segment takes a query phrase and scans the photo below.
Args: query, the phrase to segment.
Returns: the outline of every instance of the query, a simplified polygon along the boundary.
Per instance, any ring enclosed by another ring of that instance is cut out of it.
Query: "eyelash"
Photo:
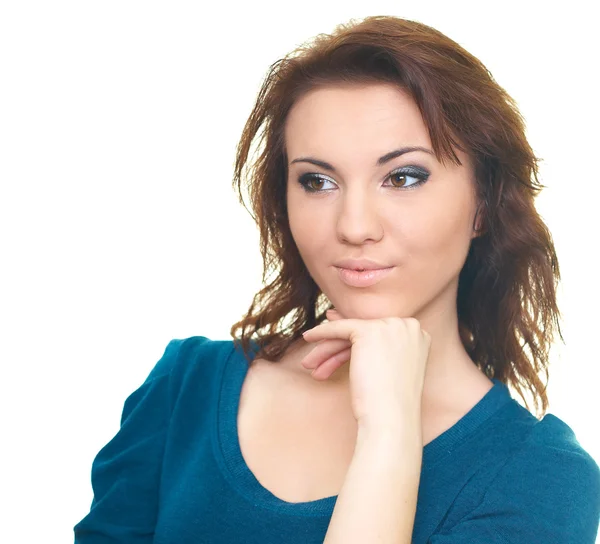
[[[396,175],[401,175],[417,179],[418,181],[407,187],[398,187],[392,186],[393,189],[404,190],[404,191],[413,190],[426,183],[430,174],[428,171],[421,168],[409,167],[403,167],[393,171],[385,178],[386,180]],[[300,176],[298,182],[307,193],[323,193],[331,191],[331,189],[327,190],[319,189],[310,189],[308,185],[311,181],[315,180],[332,181],[327,178],[319,174],[309,173]]]

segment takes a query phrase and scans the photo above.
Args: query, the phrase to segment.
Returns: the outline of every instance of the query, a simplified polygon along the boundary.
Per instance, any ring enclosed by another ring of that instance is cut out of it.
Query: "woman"
[[[442,33],[417,22],[382,16],[338,26],[332,35],[320,35],[273,65],[245,127],[238,149],[234,180],[240,195],[245,168],[266,271],[277,273],[256,296],[244,319],[231,328],[232,341],[216,341],[200,336],[171,341],[145,383],[126,400],[119,432],[98,454],[91,469],[94,498],[89,514],[74,527],[76,543],[179,543],[336,543],[411,542],[415,544],[595,542],[600,511],[600,469],[565,423],[550,413],[540,370],[548,374],[548,352],[559,325],[555,290],[560,274],[552,239],[533,202],[540,190],[536,162],[515,104],[479,61]],[[509,383],[523,396],[523,384],[541,408],[541,420],[509,396]],[[262,128],[261,155],[249,166],[249,151]]]

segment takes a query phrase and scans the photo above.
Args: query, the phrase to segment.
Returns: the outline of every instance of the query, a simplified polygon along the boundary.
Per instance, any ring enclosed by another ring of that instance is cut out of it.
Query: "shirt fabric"
[[[74,527],[75,544],[198,544],[202,543],[287,544],[322,543],[338,496],[294,504],[278,498],[261,485],[244,461],[238,440],[237,420],[240,392],[249,366],[240,344],[231,340],[214,340],[201,336],[172,340],[144,383],[125,400],[119,432],[98,452],[92,464],[91,477],[94,496],[89,513]],[[454,425],[424,446],[412,544],[594,544],[600,519],[600,469],[592,457],[581,447],[569,425],[550,413],[539,420],[512,398],[506,385],[494,378],[494,385],[483,398]],[[258,347],[253,343],[251,357],[255,357]]]

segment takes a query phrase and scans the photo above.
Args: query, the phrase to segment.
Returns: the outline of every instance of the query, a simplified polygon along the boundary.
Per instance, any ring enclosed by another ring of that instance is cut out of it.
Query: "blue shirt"
[[[276,497],[260,484],[243,460],[237,435],[237,413],[242,383],[249,367],[240,346],[231,340],[211,340],[200,335],[181,340],[172,340],[144,383],[125,400],[119,432],[99,451],[92,464],[91,477],[94,496],[89,513],[74,527],[75,543],[84,544],[210,544],[233,543],[256,544],[322,544],[338,496],[294,504]],[[494,385],[484,397],[453,426],[424,446],[412,544],[594,544],[600,519],[600,470],[592,457],[580,446],[570,426],[550,413],[539,420],[517,402],[503,383],[494,379]],[[258,347],[253,344],[252,358]]]

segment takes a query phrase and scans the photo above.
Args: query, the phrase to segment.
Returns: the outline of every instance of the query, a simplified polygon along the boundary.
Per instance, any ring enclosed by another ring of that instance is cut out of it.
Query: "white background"
[[[571,425],[581,443],[598,461],[600,448],[597,432],[598,400],[597,265],[598,167],[597,34],[589,2],[570,2],[559,8],[547,2],[492,3],[379,1],[246,3],[72,1],[34,2],[15,0],[0,4],[0,337],[2,441],[0,471],[1,542],[72,542],[72,527],[87,513],[91,499],[90,470],[94,455],[116,433],[124,399],[141,384],[170,339],[198,335],[227,340],[231,324],[241,318],[260,286],[261,267],[257,231],[231,187],[235,146],[268,67],[302,42],[349,19],[385,13],[415,19],[441,30],[480,58],[520,105],[535,153],[542,158],[541,181],[549,187],[538,200],[538,208],[553,234],[564,278],[559,294],[566,346],[557,345],[552,354],[549,411]]]

